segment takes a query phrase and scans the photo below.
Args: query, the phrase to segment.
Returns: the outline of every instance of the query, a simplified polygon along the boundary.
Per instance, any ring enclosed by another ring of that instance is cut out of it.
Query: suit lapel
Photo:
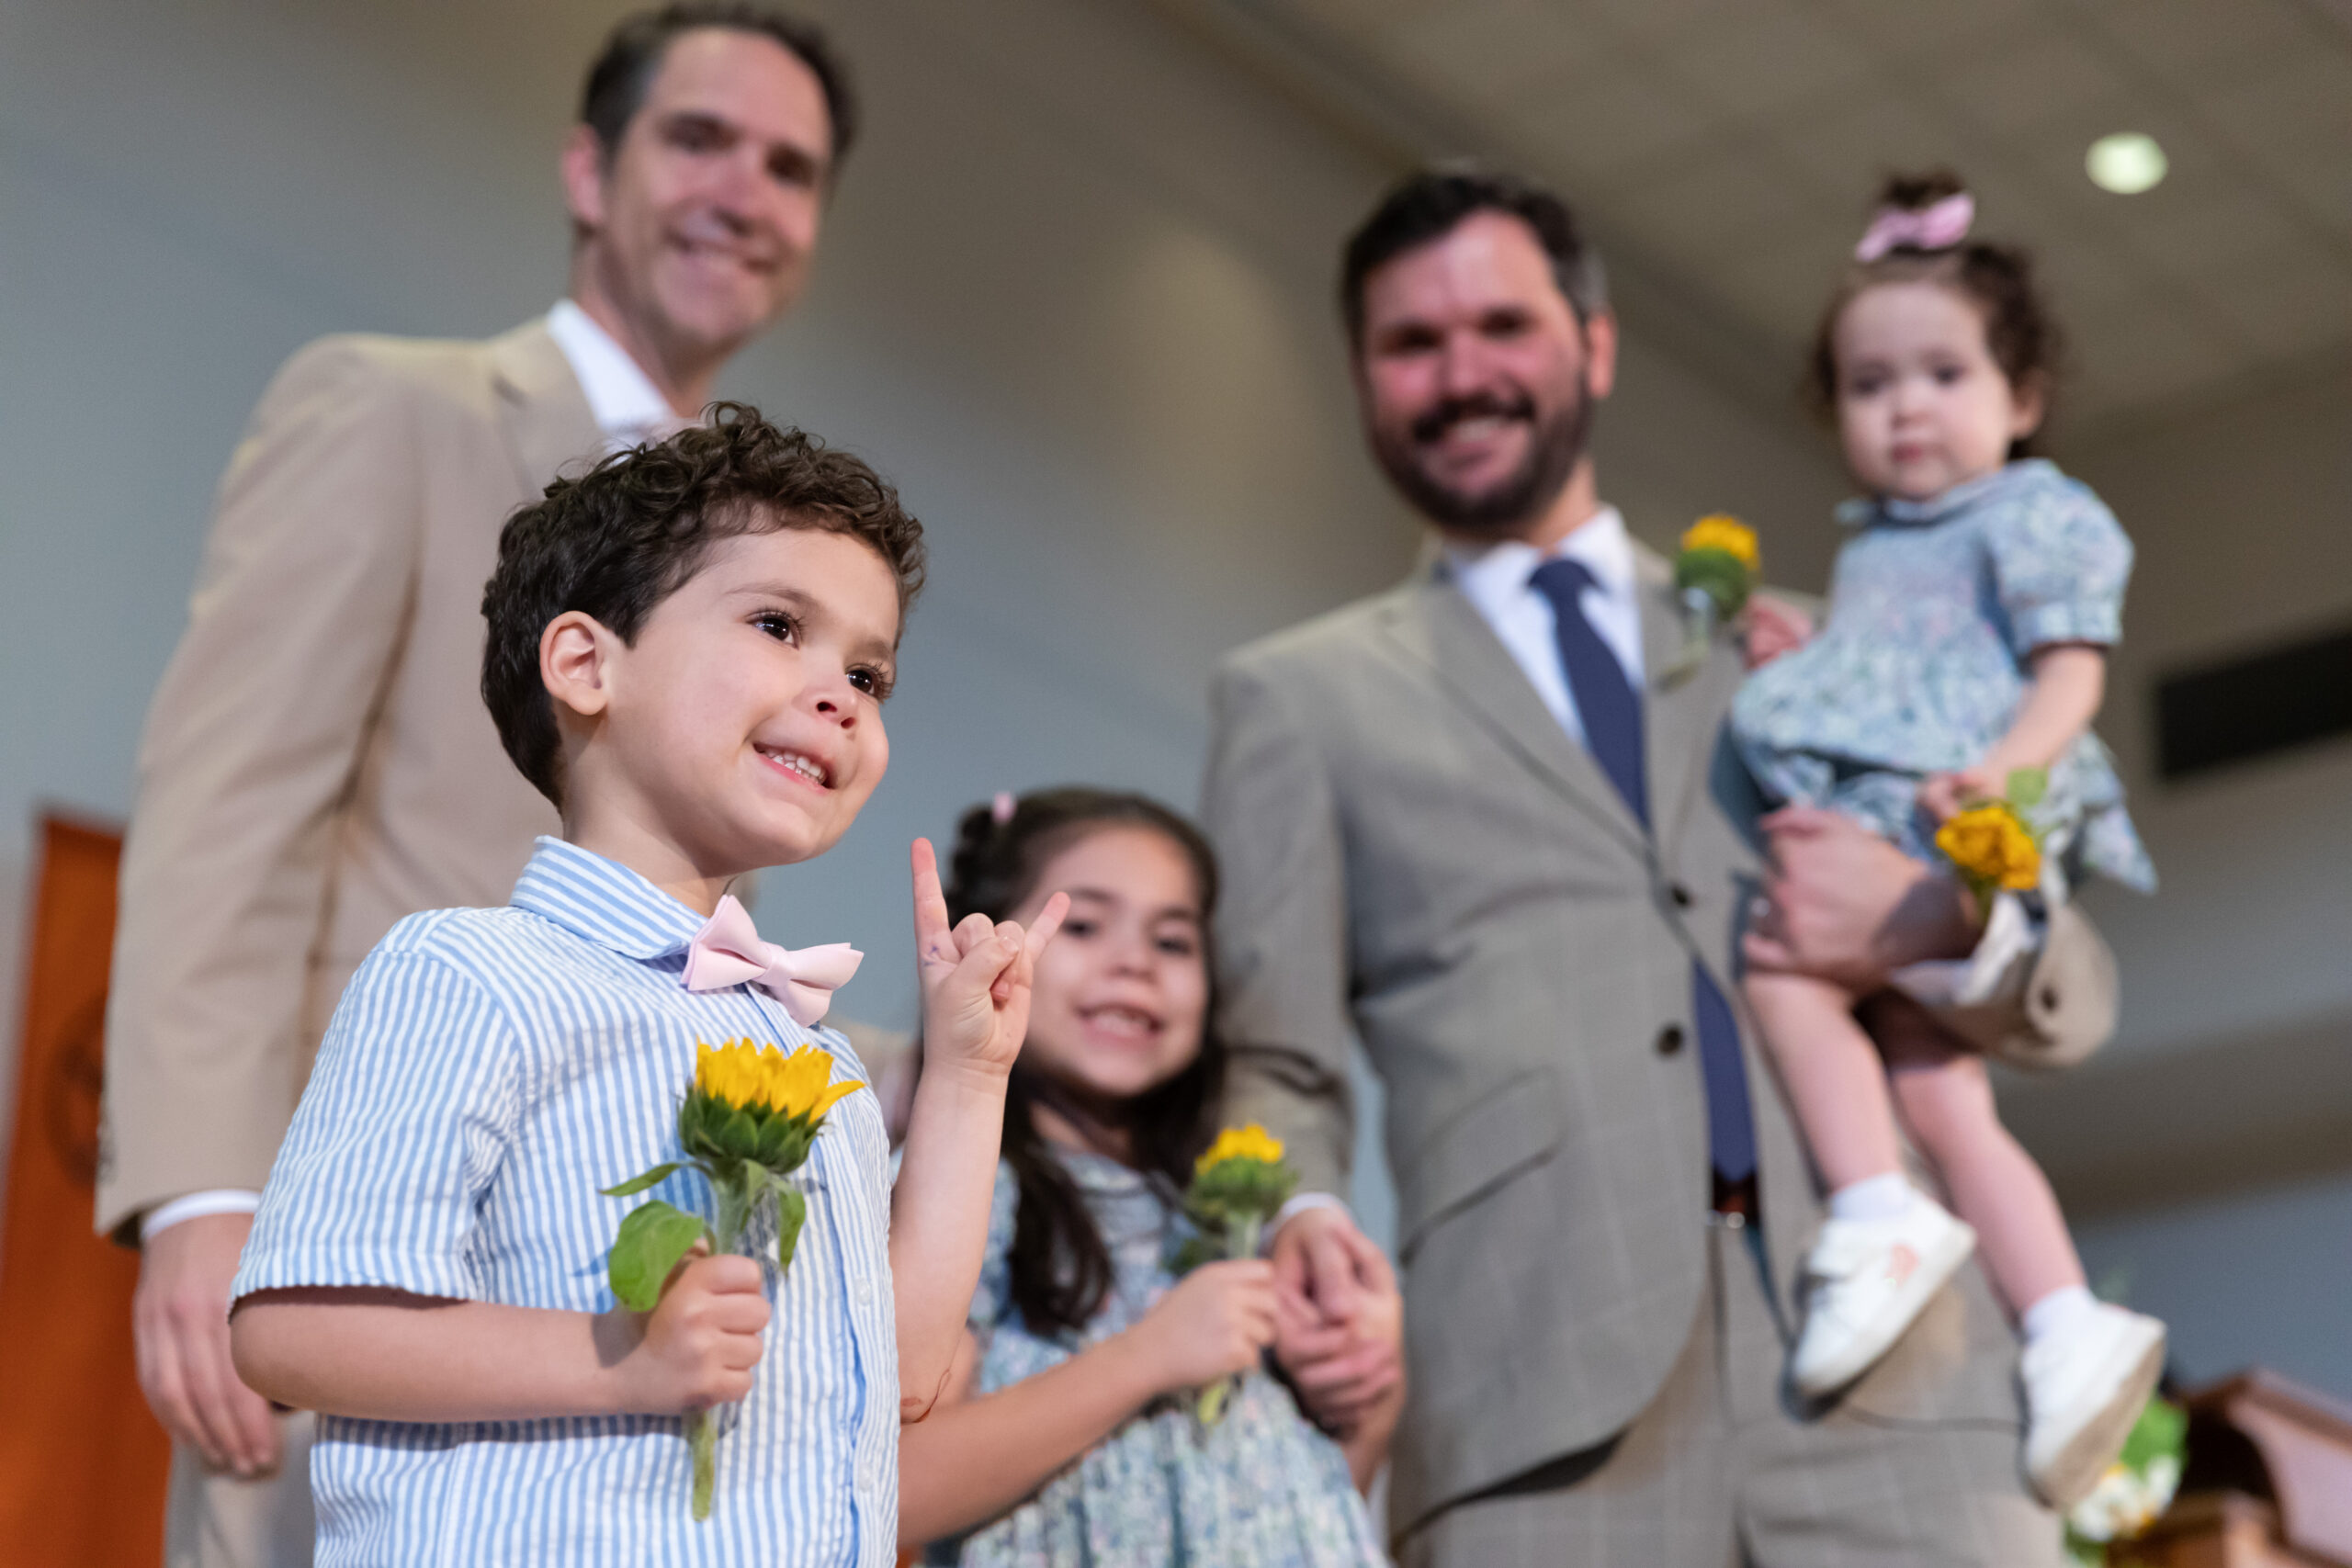
[[[509,450],[526,493],[535,498],[560,471],[577,471],[602,455],[604,439],[572,369],[541,319],[528,322],[492,340],[487,344],[503,406],[503,423]]]
[[[1433,574],[1399,600],[1385,624],[1392,637],[1430,665],[1452,695],[1542,776],[1638,854],[1646,854],[1643,829],[1588,751],[1568,735],[1477,611],[1454,586]]]
[[[1740,669],[1738,660],[1721,635],[1697,670],[1671,674],[1684,652],[1685,629],[1668,564],[1638,543],[1635,551],[1645,667],[1645,743],[1654,825],[1663,856],[1671,863],[1670,852],[1693,808],[1697,786],[1705,776]]]

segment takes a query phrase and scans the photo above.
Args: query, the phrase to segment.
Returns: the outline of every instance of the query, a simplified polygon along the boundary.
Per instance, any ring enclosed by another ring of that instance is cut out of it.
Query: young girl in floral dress
[[[961,1359],[935,1409],[903,1431],[900,1539],[935,1562],[1031,1568],[1172,1568],[1179,1563],[1250,1564],[1256,1568],[1355,1568],[1385,1561],[1358,1489],[1381,1465],[1402,1392],[1392,1388],[1336,1439],[1315,1427],[1263,1362],[1282,1310],[1271,1266],[1260,1260],[1209,1262],[1178,1278],[1170,1264],[1190,1233],[1182,1192],[1215,1134],[1225,1053],[1213,1030],[1209,931],[1217,880],[1212,849],[1190,822],[1143,796],[1061,788],[973,808],[963,819],[946,895],[953,918],[1009,916],[1067,891],[1072,912],[1038,969],[1029,1028],[1012,1079],[988,1247]],[[1238,1373],[1240,1385],[1213,1426],[1197,1416],[1195,1393]],[[1393,1334],[1401,1325],[1393,1291],[1374,1315]]]
[[[1916,856],[1943,865],[1935,830],[1971,801],[2005,795],[2014,770],[2047,770],[2047,795],[2029,815],[2044,828],[2049,873],[2039,892],[2002,911],[2014,926],[2035,898],[2064,898],[2069,875],[2091,870],[2147,892],[2154,874],[2128,818],[2111,759],[2087,728],[2102,697],[2107,649],[2116,642],[2132,549],[2114,517],[2088,489],[2024,451],[2050,396],[2055,333],[2022,251],[1968,238],[1974,206],[1955,177],[1893,179],[1821,327],[1811,378],[1864,497],[1840,509],[1850,536],[1838,557],[1826,621],[1816,638],[1759,669],[1736,700],[1733,732],[1767,794],[1851,814]],[[1830,1216],[1808,1260],[1806,1318],[1792,1370],[1800,1391],[1824,1395],[1855,1380],[1892,1346],[1975,1247],[2022,1326],[2028,1474],[2062,1506],[2086,1492],[2118,1450],[2162,1369],[2163,1325],[2094,1300],[2047,1179],[1998,1122],[1983,1061],[1900,998],[1859,997],[1831,980],[1800,974],[1753,973],[1746,987],[1830,1194]],[[1956,1217],[1904,1177],[1896,1111],[1959,1209]]]

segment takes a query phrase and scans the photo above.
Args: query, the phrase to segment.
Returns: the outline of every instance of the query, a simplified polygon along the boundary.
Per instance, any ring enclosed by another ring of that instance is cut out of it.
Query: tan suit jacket
[[[1438,573],[1239,651],[1220,671],[1204,811],[1227,878],[1218,925],[1226,1033],[1235,1049],[1233,1116],[1261,1118],[1290,1143],[1307,1189],[1342,1191],[1353,1133],[1345,1067],[1352,1027],[1386,1089],[1385,1148],[1396,1180],[1410,1393],[1395,1454],[1393,1520],[1400,1529],[1456,1500],[1616,1435],[1653,1401],[1692,1332],[1706,1277],[1707,1132],[1689,980],[1694,955],[1736,998],[1735,943],[1762,868],[1753,824],[1761,804],[1723,733],[1741,664],[1727,639],[1688,678],[1653,682],[1644,705],[1655,839],[1645,832],[1589,755],[1555,719],[1473,605]],[[1895,1419],[2017,1421],[2012,1336],[1973,1269],[1849,1398]],[[1792,1314],[1795,1266],[1819,1219],[1815,1185],[1771,1071],[1743,1017],[1774,1293]],[[2036,977],[2037,1029],[2059,1041],[2104,1027],[2112,1007],[2081,961],[2086,924],[2055,940]],[[1637,549],[1647,669],[1668,670],[1681,640],[1666,563]]]
[[[484,631],[479,607],[504,518],[571,462],[594,457],[602,438],[568,361],[539,321],[485,343],[332,336],[298,351],[266,390],[226,473],[186,634],[156,694],[140,754],[140,786],[125,858],[107,1028],[104,1137],[96,1221],[112,1234],[157,1203],[192,1190],[263,1186],[341,988],[370,947],[402,916],[427,908],[503,904],[537,834],[557,830],[556,814],[506,760],[478,691]]]

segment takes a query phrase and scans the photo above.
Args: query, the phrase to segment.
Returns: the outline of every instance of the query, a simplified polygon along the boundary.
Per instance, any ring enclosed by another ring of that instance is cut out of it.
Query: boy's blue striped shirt
[[[674,1113],[692,1076],[695,1044],[744,1037],[789,1048],[814,1042],[835,1055],[837,1078],[865,1074],[837,1031],[802,1029],[766,996],[745,986],[695,995],[683,987],[684,952],[702,918],[626,868],[574,846],[542,838],[506,908],[432,911],[401,920],[374,950],[346,989],[268,1183],[233,1292],[305,1286],[382,1286],[430,1296],[593,1312],[612,1307],[605,1258],[621,1217],[650,1197],[710,1215],[707,1185],[685,1170],[639,1198],[607,1200],[596,1191],[678,1155]],[[747,1563],[882,1568],[895,1561],[899,1388],[887,1249],[888,1145],[876,1096],[862,1090],[838,1103],[796,1180],[809,1196],[808,1218],[788,1277],[766,1270],[774,1315],[751,1396],[722,1414],[714,1515],[699,1525],[689,1517],[691,1466],[679,1419],[632,1416],[428,1426],[322,1416],[312,1458],[320,1568],[392,1563]],[[747,1241],[773,1257],[773,1225],[763,1223]]]

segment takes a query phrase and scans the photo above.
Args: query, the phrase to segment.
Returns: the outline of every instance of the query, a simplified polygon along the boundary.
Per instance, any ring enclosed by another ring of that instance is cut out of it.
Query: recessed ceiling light
[[[2089,179],[2101,188],[2117,194],[2131,195],[2143,193],[2164,180],[2169,164],[2162,149],[2151,136],[2136,132],[2121,132],[2102,137],[2090,145],[2085,164]]]

